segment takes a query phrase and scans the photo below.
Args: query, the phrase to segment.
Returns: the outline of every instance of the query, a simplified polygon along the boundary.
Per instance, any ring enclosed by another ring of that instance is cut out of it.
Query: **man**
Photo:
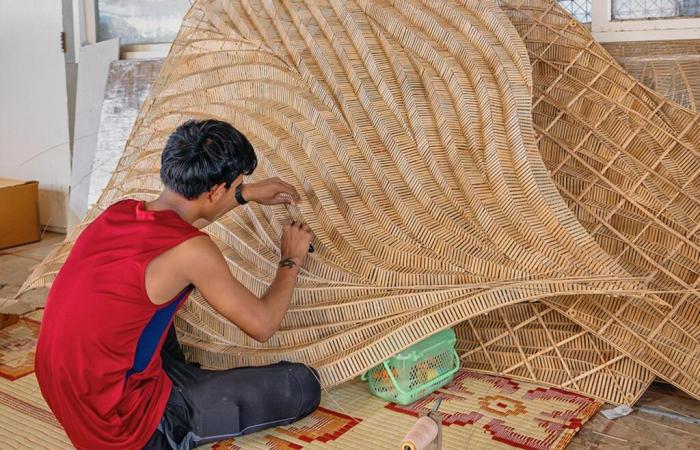
[[[304,264],[312,235],[307,224],[293,223],[284,227],[280,247],[281,260],[274,280],[260,299],[232,277],[222,253],[201,228],[237,206],[251,200],[263,204],[299,203],[301,197],[292,186],[276,178],[242,185],[243,176],[252,173],[258,161],[247,138],[224,121],[187,121],[170,136],[162,154],[161,178],[166,188],[155,201],[124,200],[109,207],[82,232],[55,280],[48,296],[36,352],[36,374],[43,396],[77,448],[93,450],[155,448],[189,449],[207,443],[296,421],[312,412],[320,402],[320,387],[316,371],[304,365],[284,362],[269,366],[210,371],[185,363],[172,323],[174,315],[195,286],[214,309],[254,339],[264,342],[274,334],[286,313],[300,268]]]

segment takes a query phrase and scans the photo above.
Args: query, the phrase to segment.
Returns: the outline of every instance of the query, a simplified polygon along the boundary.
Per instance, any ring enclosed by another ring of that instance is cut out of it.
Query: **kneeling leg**
[[[254,432],[267,428],[289,424],[306,416],[315,410],[320,402],[320,387],[317,371],[303,364],[284,362],[267,366],[239,368],[222,371],[203,370],[201,376],[190,385],[184,386],[184,393],[191,403],[192,415],[191,419],[194,443],[198,445]]]

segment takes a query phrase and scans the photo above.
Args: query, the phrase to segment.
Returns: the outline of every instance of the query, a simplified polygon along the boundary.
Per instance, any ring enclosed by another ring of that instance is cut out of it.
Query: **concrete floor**
[[[635,411],[628,416],[614,420],[609,420],[599,413],[591,419],[575,437],[568,448],[577,450],[602,449],[700,449],[700,401],[693,399],[674,387],[664,383],[654,383],[635,406]],[[46,233],[42,241],[24,246],[0,250],[0,296],[8,297],[15,294],[34,266],[42,261],[54,245],[62,241],[63,235],[52,233]],[[695,423],[688,423],[689,419],[683,420],[662,415],[665,413],[693,418]],[[46,290],[41,289],[25,294],[35,296],[46,296]],[[608,409],[613,406],[607,405],[601,409]],[[641,411],[637,408],[646,408],[648,411]]]
[[[43,236],[42,241],[22,246],[0,249],[0,297],[8,298],[15,295],[18,291],[20,287],[30,274],[34,266],[40,263],[56,244],[60,243],[66,235],[47,232]],[[26,293],[27,298],[34,297],[39,298],[46,296],[47,289],[37,289],[37,290]]]

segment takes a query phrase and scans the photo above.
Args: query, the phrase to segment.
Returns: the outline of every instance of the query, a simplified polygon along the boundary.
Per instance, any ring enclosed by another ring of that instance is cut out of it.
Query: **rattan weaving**
[[[553,350],[558,367],[539,366],[535,379],[568,386],[614,402],[634,401],[650,371],[700,398],[700,375],[698,293],[700,196],[697,115],[670,102],[636,82],[554,1],[517,2],[385,0],[230,1],[200,0],[193,5],[150,96],[141,111],[116,172],[85,224],[111,203],[123,198],[154,198],[161,186],[157,175],[161,150],[169,133],[187,118],[217,118],[229,121],[246,134],[257,149],[260,162],[253,179],[275,176],[294,182],[306,200],[297,208],[250,205],[237,209],[206,229],[227,257],[233,275],[259,295],[275,273],[281,225],[291,217],[309,222],[316,235],[316,252],[309,258],[282,329],[265,345],[252,340],[215,313],[196,293],[176,321],[190,356],[211,367],[266,363],[282,359],[305,361],[317,367],[326,386],[343,382],[435,331],[520,302],[541,301],[536,310],[556,312],[579,330],[566,331],[604,345],[606,357],[587,359],[593,380],[611,360],[626,361],[626,375],[636,383],[622,389],[584,388],[578,381],[587,370],[572,370],[566,357]],[[80,228],[38,268],[22,289],[49,284],[67,254]],[[537,338],[526,345],[558,348],[555,341],[542,339],[552,327],[544,322]],[[508,370],[509,363],[495,364],[486,370]],[[481,353],[495,352],[494,346],[482,345]],[[569,366],[568,379],[555,372]],[[521,354],[525,368],[533,363]]]
[[[540,151],[561,194],[580,222],[604,249],[632,274],[647,277],[651,289],[675,291],[659,295],[672,306],[670,310],[656,307],[650,302],[603,296],[594,301],[564,297],[544,301],[646,366],[658,375],[698,396],[700,360],[698,341],[700,320],[697,284],[700,271],[699,232],[700,172],[698,115],[675,104],[644,86],[622,70],[602,47],[594,41],[586,29],[550,1],[502,3],[503,8],[524,40],[529,52],[534,75],[533,118]]]
[[[557,311],[540,303],[523,303],[502,308],[466,321],[456,328],[458,339],[457,349],[461,356],[463,366],[484,372],[504,374],[508,376],[572,389],[614,404],[632,404],[637,401],[654,379],[654,374],[604,341],[589,333]]]
[[[697,112],[700,107],[700,40],[682,40],[680,41],[655,41],[612,43],[604,43],[604,47],[626,71],[647,86],[668,98],[672,101]]]

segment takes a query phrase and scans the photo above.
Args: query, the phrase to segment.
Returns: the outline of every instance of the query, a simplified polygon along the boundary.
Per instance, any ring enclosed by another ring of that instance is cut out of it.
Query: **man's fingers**
[[[276,193],[275,196],[275,200],[281,203],[288,204],[297,204],[298,202],[298,197],[293,194],[289,192],[283,191]]]
[[[283,229],[287,230],[293,227],[305,232],[310,233],[313,239],[313,234],[310,227],[306,222],[293,220],[291,222],[283,226]]]
[[[315,237],[315,236],[311,229],[309,225],[305,223],[303,227],[303,230],[307,233],[309,234],[309,238],[312,242]]]
[[[295,187],[290,184],[286,182],[282,181],[283,184],[286,189],[286,190],[296,201],[300,201],[301,200],[301,196],[300,195],[295,188]]]
[[[299,203],[300,197],[293,188],[282,185],[281,190],[274,195],[275,200],[279,201],[279,202],[287,204],[293,204],[295,205]]]

